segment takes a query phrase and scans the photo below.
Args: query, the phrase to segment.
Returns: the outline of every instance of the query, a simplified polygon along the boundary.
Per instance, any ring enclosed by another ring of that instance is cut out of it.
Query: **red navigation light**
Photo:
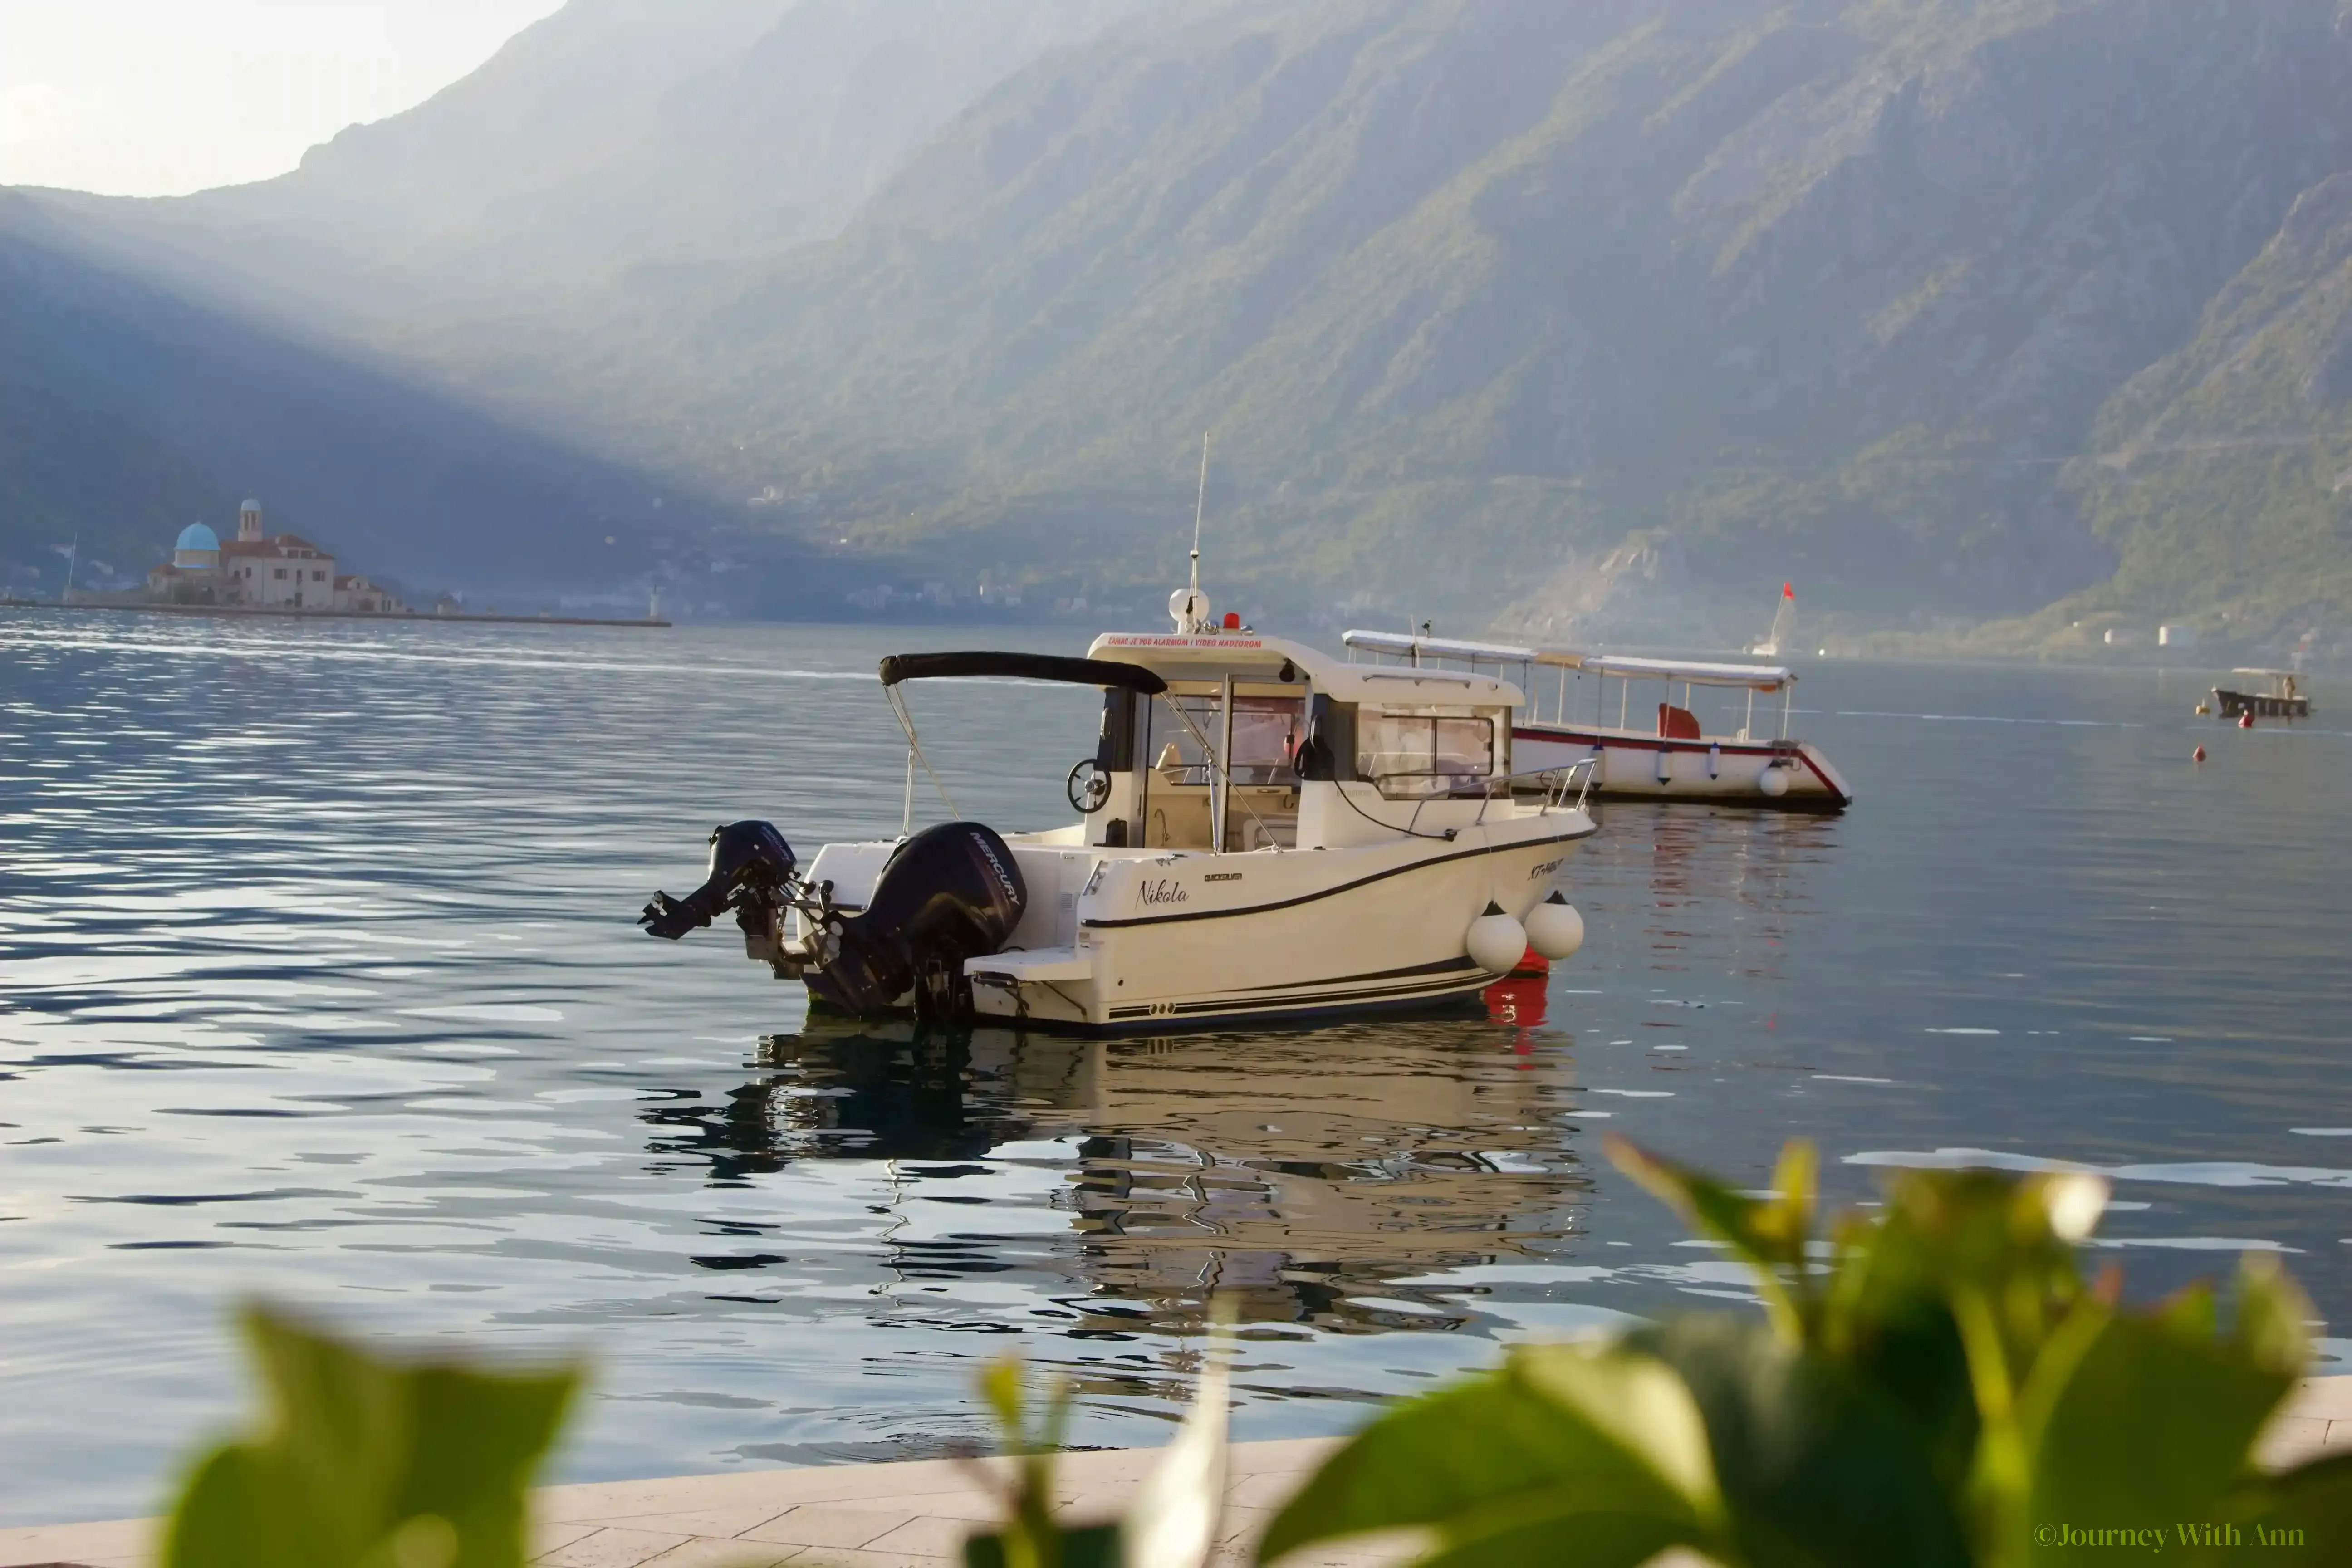
[[[1238,612],[1229,611],[1224,614],[1223,620],[1223,628],[1229,631],[1236,631],[1242,628],[1242,621]]]

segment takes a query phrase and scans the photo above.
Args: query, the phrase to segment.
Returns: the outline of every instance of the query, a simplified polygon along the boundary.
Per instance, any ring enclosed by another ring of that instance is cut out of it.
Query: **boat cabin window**
[[[1385,797],[1403,799],[1486,793],[1495,772],[1496,726],[1491,718],[1460,710],[1422,707],[1380,707],[1365,704],[1357,714],[1356,776],[1374,783]]]
[[[1297,686],[1238,686],[1227,715],[1223,683],[1176,684],[1164,699],[1138,701],[1135,717],[1135,801],[1138,817],[1132,841],[1145,847],[1208,848],[1215,845],[1217,796],[1223,795],[1225,846],[1232,850],[1248,850],[1271,843],[1287,847],[1295,842],[1298,788],[1297,755],[1307,724],[1305,691]],[[1225,783],[1220,783],[1210,752],[1226,748]],[[1189,726],[1169,710],[1171,702],[1181,710]]]

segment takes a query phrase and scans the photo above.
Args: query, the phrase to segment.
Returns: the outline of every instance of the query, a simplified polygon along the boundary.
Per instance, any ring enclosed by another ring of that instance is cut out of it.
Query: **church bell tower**
[[[257,500],[248,499],[242,503],[239,513],[238,536],[239,542],[257,542],[262,539],[262,510]]]

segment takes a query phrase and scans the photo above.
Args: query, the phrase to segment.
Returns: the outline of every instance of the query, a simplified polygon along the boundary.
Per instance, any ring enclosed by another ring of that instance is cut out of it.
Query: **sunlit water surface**
[[[296,1304],[362,1332],[593,1360],[597,1394],[562,1468],[581,1479],[925,1454],[988,1436],[971,1395],[975,1371],[1011,1350],[1077,1380],[1084,1444],[1155,1443],[1185,1394],[1207,1296],[1237,1292],[1250,1330],[1238,1429],[1247,1437],[1326,1432],[1522,1337],[1748,1299],[1742,1279],[1600,1157],[1610,1129],[1755,1183],[1785,1137],[1817,1139],[1837,1198],[1867,1199],[1882,1166],[1937,1160],[2077,1161],[2117,1178],[2106,1243],[2147,1294],[2274,1247],[2338,1323],[2352,1307],[2352,1061],[2347,1063],[2346,692],[2310,724],[2238,732],[2190,716],[2209,676],[1827,664],[1806,668],[1800,721],[1855,783],[1861,803],[1841,818],[1610,805],[1569,871],[1591,941],[1553,979],[1484,1009],[1273,1031],[1110,1040],[804,1030],[802,993],[743,962],[730,929],[658,944],[631,924],[650,889],[692,886],[712,823],[765,816],[800,847],[897,829],[903,754],[872,674],[891,648],[996,642],[1076,651],[1076,636],[878,630],[286,626],[0,611],[0,1522],[149,1510],[178,1455],[243,1408],[227,1309],[254,1294]],[[1067,689],[961,683],[916,692],[928,745],[970,815],[1010,829],[1063,820],[1062,773],[1092,743],[1093,702]]]

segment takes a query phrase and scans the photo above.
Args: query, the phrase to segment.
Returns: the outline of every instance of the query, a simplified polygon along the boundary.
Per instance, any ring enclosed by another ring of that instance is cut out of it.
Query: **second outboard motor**
[[[814,998],[854,1016],[879,1013],[912,991],[918,1013],[933,1017],[962,1012],[970,1002],[962,961],[1001,951],[1026,909],[1026,887],[1009,847],[996,832],[977,823],[953,822],[925,828],[902,843],[883,868],[863,911],[835,917],[827,932],[830,953],[805,976]]]
[[[651,935],[674,941],[697,929],[708,926],[730,905],[737,910],[739,923],[747,931],[766,931],[772,910],[791,885],[796,864],[792,848],[774,827],[765,821],[747,820],[721,826],[712,830],[707,881],[682,900],[657,890],[638,919]]]

